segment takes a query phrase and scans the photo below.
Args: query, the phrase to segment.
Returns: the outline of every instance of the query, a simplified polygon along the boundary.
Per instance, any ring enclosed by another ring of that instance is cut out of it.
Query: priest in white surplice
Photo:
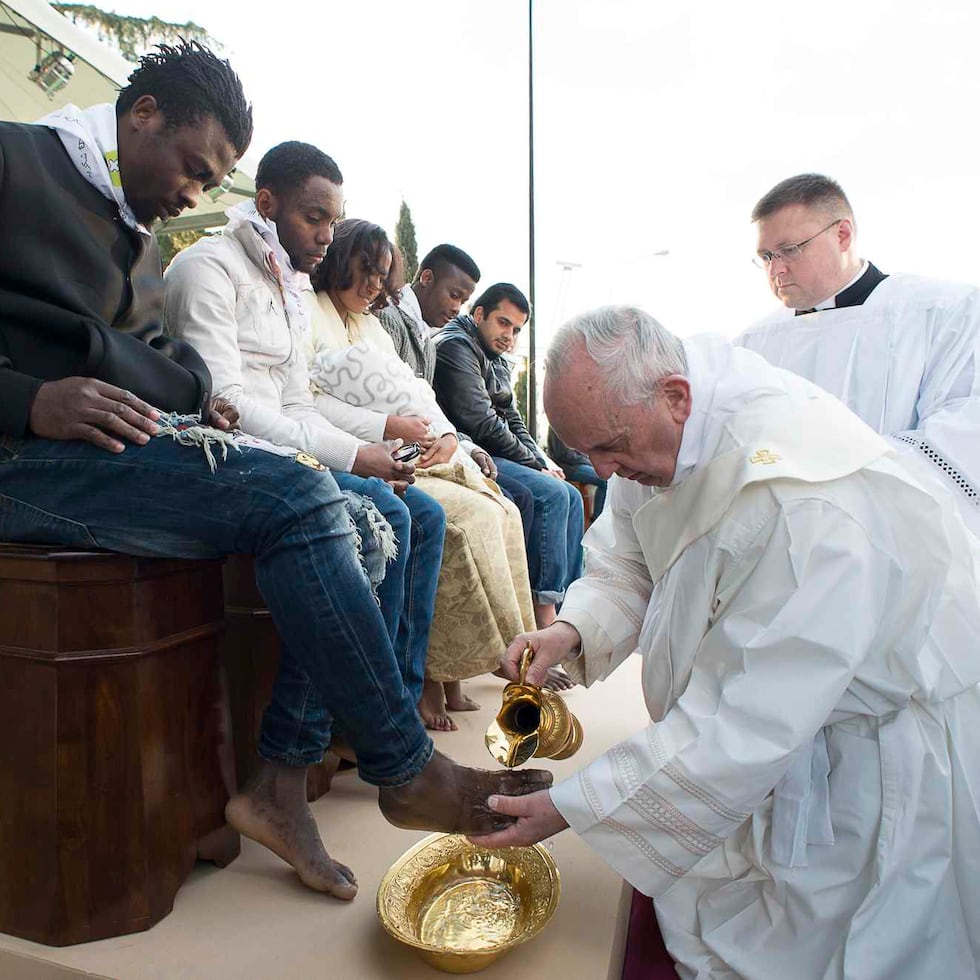
[[[578,317],[562,328],[549,351],[544,401],[550,421],[565,443],[587,453],[599,474],[610,479],[606,509],[586,537],[587,575],[570,587],[555,626],[516,638],[503,659],[510,677],[526,641],[537,651],[528,679],[538,683],[547,666],[560,662],[586,686],[605,677],[635,650],[643,657],[643,693],[652,723],[551,790],[523,798],[491,797],[491,807],[522,818],[512,828],[482,840],[494,846],[531,843],[569,826],[635,887],[653,897],[663,937],[682,978],[746,978],[750,980],[967,980],[980,964],[980,611],[980,548],[943,485],[920,481],[886,441],[816,386],[718,338],[678,341],[646,314],[630,308],[608,308]]]
[[[853,211],[840,184],[822,175],[804,174],[781,181],[756,204],[752,216],[758,231],[757,264],[766,271],[770,288],[786,308],[747,330],[736,342],[761,354],[772,363],[806,377],[839,398],[876,431],[895,440],[899,449],[954,489],[968,525],[980,535],[980,292],[972,286],[907,275],[885,275],[859,256]]]

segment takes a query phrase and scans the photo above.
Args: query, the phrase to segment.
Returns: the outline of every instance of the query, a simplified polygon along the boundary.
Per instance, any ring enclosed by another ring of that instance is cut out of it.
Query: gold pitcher
[[[528,645],[520,658],[520,683],[511,682],[504,688],[501,709],[486,733],[485,741],[489,751],[498,762],[509,768],[521,765],[532,757],[562,759],[570,757],[582,746],[583,727],[558,694],[526,682],[526,674],[534,655]]]

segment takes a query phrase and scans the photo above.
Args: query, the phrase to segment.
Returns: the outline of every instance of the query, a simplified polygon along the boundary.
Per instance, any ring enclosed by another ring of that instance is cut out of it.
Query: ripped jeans
[[[397,540],[398,554],[389,562],[377,594],[404,684],[416,703],[420,698],[445,534],[445,515],[440,504],[413,486],[400,498],[385,481],[336,472],[336,483],[345,491],[368,498],[389,523]],[[257,750],[263,759],[297,767],[320,763],[333,735],[334,722],[314,684],[302,673],[285,664],[277,677]],[[363,557],[371,568],[376,561],[375,545],[360,528]]]
[[[336,718],[358,756],[361,777],[374,785],[402,785],[419,774],[434,750],[416,709],[416,700],[406,689],[383,618],[358,557],[347,503],[332,475],[259,450],[232,451],[212,474],[200,449],[157,438],[116,455],[84,442],[0,436],[0,540],[103,548],[135,555],[212,559],[236,552],[255,555],[256,580],[282,640],[282,663],[309,678],[327,710]],[[275,724],[268,711],[263,720],[263,740]]]

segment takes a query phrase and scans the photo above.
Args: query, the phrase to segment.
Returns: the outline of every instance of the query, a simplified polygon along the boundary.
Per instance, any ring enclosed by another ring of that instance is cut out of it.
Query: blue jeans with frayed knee
[[[420,698],[445,534],[445,514],[439,503],[413,486],[399,497],[385,481],[338,472],[334,476],[341,489],[362,495],[372,501],[391,526],[398,545],[397,555],[389,562],[377,595],[405,686],[417,704]],[[320,762],[333,734],[333,721],[310,679],[286,665],[277,676],[272,702],[277,714],[277,725],[264,729],[258,752],[263,758],[293,766],[306,766]],[[361,529],[362,548],[373,546]]]
[[[84,442],[0,436],[0,540],[105,548],[134,555],[208,558],[240,553],[254,554],[257,582],[281,637],[283,664],[306,675],[356,751],[362,778],[376,785],[401,785],[416,776],[432,756],[433,746],[418,715],[415,699],[405,686],[383,618],[357,554],[354,531],[344,497],[332,475],[256,449],[232,450],[213,474],[199,448],[180,446],[164,436],[116,455]],[[272,705],[263,720],[263,740],[282,741],[274,731],[278,718]]]

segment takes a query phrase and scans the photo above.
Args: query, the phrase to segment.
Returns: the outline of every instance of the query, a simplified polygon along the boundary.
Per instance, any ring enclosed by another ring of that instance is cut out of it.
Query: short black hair
[[[784,179],[770,190],[758,201],[753,209],[751,217],[752,222],[760,221],[791,205],[799,204],[809,208],[818,208],[829,213],[845,212],[842,216],[853,217],[853,212],[845,193],[838,182],[822,174],[808,173]]]
[[[266,188],[279,196],[297,189],[311,176],[320,176],[337,185],[342,185],[343,177],[338,166],[332,158],[311,144],[298,141],[286,141],[268,150],[259,163],[255,177],[256,189]]]
[[[471,305],[471,311],[482,308],[485,317],[504,302],[509,301],[528,317],[530,314],[530,305],[524,294],[514,285],[510,283],[496,283],[485,290]]]
[[[246,100],[240,79],[227,61],[218,57],[207,47],[197,42],[181,40],[178,45],[159,44],[156,51],[141,56],[137,67],[127,80],[129,84],[120,91],[116,104],[116,114],[119,119],[143,96],[152,95],[170,128],[198,124],[207,116],[212,116],[221,124],[238,157],[243,155],[251,142],[253,131],[252,108]]]
[[[423,270],[428,269],[432,271],[434,276],[438,277],[447,266],[454,266],[466,275],[473,279],[475,283],[479,281],[481,275],[480,270],[475,262],[466,252],[454,245],[443,243],[430,250],[424,257],[419,265],[417,279]]]

